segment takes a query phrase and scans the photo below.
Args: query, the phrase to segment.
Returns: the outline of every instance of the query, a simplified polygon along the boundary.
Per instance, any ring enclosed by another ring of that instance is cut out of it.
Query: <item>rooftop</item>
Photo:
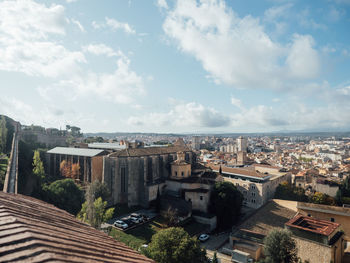
[[[297,204],[297,208],[302,210],[306,210],[315,211],[326,213],[333,214],[341,215],[350,217],[350,208],[346,207],[342,207],[326,205],[309,203],[303,202],[298,202]]]
[[[79,221],[72,215],[45,202],[29,197],[21,195],[0,192],[0,262],[121,262],[139,263],[148,262],[155,262],[149,259],[128,247],[124,244],[115,240],[104,233],[93,228],[86,224]]]
[[[299,215],[286,222],[287,226],[319,234],[326,236],[329,236],[341,225],[337,223],[324,220],[321,220],[301,215]]]
[[[260,173],[251,168],[236,168],[228,167],[223,165],[221,166],[222,172],[222,173],[226,174],[233,175],[248,177],[259,179],[266,179],[270,178],[270,174]],[[219,165],[209,164],[209,167],[214,171],[219,173],[220,167]]]
[[[159,147],[139,148],[134,148],[122,150],[118,152],[110,154],[109,157],[139,157],[153,155],[159,155],[163,154],[176,153],[180,151],[190,151],[190,149],[185,146],[170,146],[168,147]]]
[[[93,157],[105,153],[105,151],[100,149],[95,149],[79,148],[61,147],[56,147],[48,151],[47,152],[47,153],[54,154],[72,155],[76,156]]]
[[[284,228],[284,224],[287,222],[297,214],[296,202],[292,201],[278,200],[270,200],[269,202],[257,210],[256,212],[237,227],[237,230],[247,231],[266,236],[273,228]]]

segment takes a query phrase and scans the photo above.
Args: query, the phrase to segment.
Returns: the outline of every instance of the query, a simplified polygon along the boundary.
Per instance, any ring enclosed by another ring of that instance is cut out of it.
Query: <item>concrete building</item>
[[[247,142],[247,138],[242,137],[244,136],[239,136],[237,139],[237,152],[247,152],[247,148],[248,146]]]
[[[200,150],[200,145],[201,141],[199,136],[193,136],[192,139],[192,149],[197,151]]]
[[[255,166],[240,168],[234,168],[225,166],[221,166],[222,169],[223,180],[233,183],[242,194],[243,194],[244,198],[243,204],[248,207],[253,208],[258,208],[265,204],[270,199],[274,197],[275,191],[278,185],[283,182],[286,181],[290,182],[291,176],[289,173],[279,172],[280,168],[272,167],[267,167],[257,165]],[[214,171],[219,173],[220,166],[216,165],[211,165],[209,167]]]
[[[64,160],[73,164],[79,163],[80,169],[80,174],[78,179],[83,182],[92,182],[95,180],[102,180],[102,168],[103,161],[102,157],[108,153],[103,150],[94,149],[78,148],[56,147],[46,152],[46,164],[49,175],[54,176],[60,176],[60,163]]]

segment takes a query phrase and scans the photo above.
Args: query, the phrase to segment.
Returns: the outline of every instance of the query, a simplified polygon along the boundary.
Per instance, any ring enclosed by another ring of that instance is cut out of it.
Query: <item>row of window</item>
[[[177,171],[175,171],[175,175],[177,178],[178,174]],[[181,175],[183,177],[184,177],[184,173],[182,170]],[[188,170],[187,175],[188,177],[190,175]]]

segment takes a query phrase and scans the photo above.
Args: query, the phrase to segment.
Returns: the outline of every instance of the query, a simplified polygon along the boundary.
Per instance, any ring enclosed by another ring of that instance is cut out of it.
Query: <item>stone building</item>
[[[182,161],[186,162],[185,169],[179,166],[172,171],[179,172],[179,176],[185,175],[188,176],[188,170],[192,164],[196,161],[195,154],[182,143],[178,143],[173,146],[167,147],[150,147],[126,149],[108,155],[103,158],[103,169],[102,180],[108,187],[111,193],[111,204],[124,203],[130,206],[140,205],[145,207],[149,207],[149,202],[156,199],[158,187],[161,193],[164,191],[166,179],[171,178],[171,163],[177,159],[177,153],[181,152]]]
[[[268,166],[260,165],[253,165],[253,166],[241,168],[234,168],[225,166],[221,166],[222,173],[224,182],[225,181],[233,183],[242,194],[244,198],[243,205],[252,208],[258,208],[267,203],[269,199],[273,198],[277,187],[282,182],[291,180],[291,174],[284,172],[280,172],[281,168],[277,167]],[[219,172],[220,166],[216,165],[210,165],[213,171]]]
[[[345,246],[346,250],[350,252],[350,208],[346,207],[340,207],[327,205],[307,203],[305,202],[298,202],[297,207],[298,211],[300,214],[332,222],[340,223],[344,232],[344,239],[346,242]]]
[[[332,222],[301,215],[298,215],[285,223],[285,227],[292,232],[292,236],[296,243],[298,257],[300,257],[302,261],[307,261],[311,263],[328,262],[340,263],[343,261],[344,251],[344,242],[342,229],[339,223]]]
[[[263,257],[264,239],[273,229],[281,229],[286,228],[292,232],[292,238],[295,240],[297,248],[297,256],[301,258],[303,262],[307,259],[310,263],[329,262],[337,263],[346,262],[344,258],[344,237],[341,224],[333,222],[302,215],[298,213],[297,202],[293,201],[279,200],[273,199],[250,216],[239,225],[233,229],[229,239],[231,247],[233,253],[238,252],[248,253],[250,259],[258,260]]]

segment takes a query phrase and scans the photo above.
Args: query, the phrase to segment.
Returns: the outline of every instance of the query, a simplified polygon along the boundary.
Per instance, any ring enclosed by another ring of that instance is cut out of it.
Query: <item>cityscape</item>
[[[253,263],[350,263],[350,91],[348,69],[350,65],[350,2],[346,0],[303,1],[299,0],[254,0],[250,1],[206,0],[98,1],[86,0],[2,0],[0,7],[0,141],[0,262],[64,262]]]

